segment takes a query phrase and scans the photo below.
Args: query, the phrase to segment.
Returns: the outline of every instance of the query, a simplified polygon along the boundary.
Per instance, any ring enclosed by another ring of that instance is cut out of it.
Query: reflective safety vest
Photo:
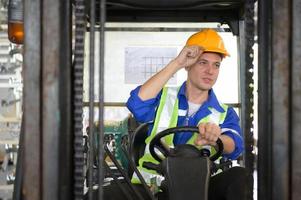
[[[146,145],[144,155],[139,160],[139,164],[138,169],[141,174],[148,185],[152,184],[155,179],[156,185],[160,185],[160,184],[164,177],[160,176],[156,171],[147,169],[142,166],[143,162],[151,162],[155,164],[159,164],[159,162],[152,157],[149,150],[150,141],[154,138],[156,134],[160,132],[169,128],[176,127],[177,125],[179,108],[179,104],[177,96],[179,88],[171,87],[164,87],[162,93],[159,105],[157,110],[153,128],[150,135],[145,140]],[[209,107],[210,112],[212,113],[199,120],[198,124],[203,123],[209,122],[214,123],[218,125],[223,123],[226,117],[228,106],[224,104],[220,104],[225,111],[221,113],[213,108]],[[168,146],[173,147],[173,135],[169,135],[164,137],[165,142]],[[194,141],[196,138],[198,133],[194,133],[191,138],[186,143],[194,145]],[[138,177],[134,172],[132,179],[132,183],[140,183]],[[213,152],[216,149],[211,148]]]

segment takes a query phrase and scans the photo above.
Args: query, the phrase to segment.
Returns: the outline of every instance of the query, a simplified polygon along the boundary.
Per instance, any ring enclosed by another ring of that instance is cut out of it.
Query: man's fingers
[[[207,133],[208,132],[215,134],[213,135],[218,135],[218,137],[221,133],[221,130],[219,126],[213,123],[207,123],[205,128]]]
[[[199,125],[199,129],[200,137],[207,140],[211,142],[215,142],[219,136],[221,132],[219,126],[213,123],[202,123]]]
[[[200,146],[208,144],[208,141],[199,137],[196,141],[195,139],[195,143],[194,141],[195,145]]]
[[[213,134],[211,134],[208,136],[208,140],[213,142],[214,141],[218,140],[217,139],[217,136]]]
[[[199,135],[197,137],[195,141],[195,144],[200,146],[203,145],[215,145],[218,138],[221,134],[221,130],[219,126],[213,123],[200,123],[198,126],[199,131]]]
[[[198,58],[201,54],[203,51],[201,47],[199,46],[191,46],[187,48],[188,52],[188,57],[194,58]]]
[[[206,123],[205,126],[205,132],[208,133],[212,133],[213,131],[213,124],[211,123]]]
[[[199,128],[199,132],[201,136],[204,136],[205,132],[205,123],[200,123],[198,127]]]
[[[187,56],[191,58],[195,58],[197,55],[198,54],[197,49],[193,48],[189,48],[188,51]]]

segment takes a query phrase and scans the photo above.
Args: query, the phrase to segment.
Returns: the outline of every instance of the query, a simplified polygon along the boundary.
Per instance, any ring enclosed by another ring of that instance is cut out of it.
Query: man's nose
[[[206,67],[206,73],[211,74],[213,74],[214,70],[214,67],[212,65],[208,64]]]

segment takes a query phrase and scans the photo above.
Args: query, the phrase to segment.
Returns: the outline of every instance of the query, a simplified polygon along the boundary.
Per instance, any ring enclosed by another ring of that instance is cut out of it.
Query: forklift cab
[[[244,134],[245,148],[242,162],[248,171],[248,175],[252,176],[256,162],[258,169],[258,189],[258,199],[299,199],[300,195],[300,139],[300,30],[300,0],[267,0],[263,1],[249,0],[177,0],[169,1],[151,0],[93,0],[89,1],[81,0],[64,1],[56,0],[15,0],[19,3],[24,2],[23,7],[24,14],[16,13],[24,18],[24,39],[24,66],[22,70],[24,85],[23,112],[18,159],[14,191],[14,199],[29,199],[33,200],[48,199],[82,199],[84,192],[84,154],[82,145],[83,137],[83,110],[89,107],[89,124],[93,127],[94,108],[99,108],[99,123],[103,124],[104,107],[115,106],[125,107],[124,103],[116,101],[109,102],[104,99],[104,80],[115,79],[120,72],[116,72],[111,75],[107,74],[112,65],[106,68],[106,75],[103,71],[105,56],[116,52],[117,48],[108,51],[104,44],[105,32],[112,30],[124,30],[135,32],[132,26],[116,27],[109,27],[107,23],[128,22],[135,22],[146,26],[135,30],[140,32],[153,31],[169,32],[180,28],[160,27],[150,27],[145,23],[168,22],[176,24],[187,22],[215,22],[228,24],[228,28],[237,38],[239,57],[239,102],[241,125]],[[90,57],[89,62],[91,90],[83,89],[84,58]],[[99,100],[94,95],[94,70],[96,61],[95,57],[99,58]],[[253,137],[254,127],[254,110],[260,112],[257,123],[258,127],[258,162],[254,156],[257,151]],[[254,53],[253,46],[257,39],[254,32],[258,32],[258,73],[254,73],[253,59],[257,57]],[[90,32],[89,43],[90,52],[86,54],[85,45],[89,44],[85,39],[86,32]],[[253,182],[248,182],[249,199],[253,198]],[[95,45],[95,32],[99,32],[99,44]],[[109,93],[119,94],[112,84]],[[103,145],[100,141],[99,156],[103,155]],[[104,133],[101,125],[99,133],[101,141]],[[103,174],[99,172],[98,181],[103,181]],[[254,92],[254,83],[258,83],[258,92]],[[89,93],[89,102],[82,97]],[[258,74],[258,81],[253,79],[253,74]],[[103,200],[101,189],[98,198]],[[104,169],[101,161],[98,169]],[[258,98],[254,97],[253,92],[258,94]],[[258,15],[255,7],[258,3]],[[118,38],[124,38],[125,33]],[[253,107],[258,102],[258,108]]]
[[[92,134],[95,120],[94,109],[99,108],[100,142],[102,142],[104,130],[103,126],[105,107],[125,107],[124,101],[119,101],[115,99],[107,101],[108,94],[119,95],[118,85],[106,84],[105,80],[114,80],[121,71],[114,71],[114,66],[111,62],[104,73],[104,65],[105,56],[123,58],[126,50],[121,55],[112,56],[118,49],[106,49],[105,44],[105,32],[123,31],[128,32],[162,32],[160,33],[195,31],[199,28],[197,23],[217,23],[222,26],[216,26],[216,30],[230,32],[237,37],[239,57],[239,72],[240,83],[238,100],[235,104],[241,113],[242,128],[244,133],[246,150],[242,163],[248,170],[250,176],[252,176],[254,159],[252,151],[253,143],[252,132],[252,101],[246,101],[252,98],[253,89],[248,86],[252,83],[252,64],[254,37],[254,1],[248,0],[176,0],[170,1],[150,0],[93,0],[89,1],[79,0],[72,1],[25,1],[24,6],[25,55],[24,80],[25,84],[24,107],[24,130],[25,134],[24,143],[26,150],[24,160],[26,167],[24,171],[24,180],[20,181],[16,190],[21,196],[21,191],[26,191],[26,199],[55,199],[59,198],[68,199],[82,199],[84,192],[84,174],[85,166],[82,146],[83,134],[83,125],[89,125]],[[88,167],[92,169],[94,164],[93,137],[89,137],[90,146]],[[103,143],[99,142],[99,158],[103,159]],[[170,23],[178,26],[154,26],[154,23]],[[195,23],[193,27],[178,27],[180,23]],[[98,95],[94,90],[94,78],[98,78]],[[253,183],[249,182],[250,199],[252,199]],[[98,173],[98,184],[103,182],[103,174]],[[89,184],[88,197],[93,197],[90,193],[94,184]],[[111,24],[126,23],[126,26],[108,26]],[[99,161],[100,173],[104,169],[103,163]],[[87,181],[92,183],[93,178],[90,172]],[[135,23],[144,27],[133,27],[130,23]],[[128,87],[134,88],[130,78]],[[81,119],[88,113],[88,121]],[[98,62],[99,71],[94,70]],[[133,47],[140,46],[133,41]],[[84,67],[85,62],[89,65],[88,69]],[[121,45],[117,39],[115,45]],[[29,156],[34,155],[35,160]],[[101,200],[101,193],[100,189],[99,197]],[[83,76],[88,73],[88,78]],[[127,34],[121,34],[121,38]]]
[[[245,14],[244,9],[245,1],[241,0],[214,0],[209,1],[201,0],[185,0],[163,1],[157,0],[151,1],[143,0],[139,1],[133,0],[108,0],[106,3],[106,22],[136,22],[140,23],[151,22],[172,22],[176,23],[185,22],[217,22],[223,24],[228,24],[234,35],[238,35],[240,27],[239,25],[240,21],[244,20]],[[96,6],[96,13],[98,13],[100,7]],[[96,1],[96,5],[99,5],[99,1]]]
[[[247,69],[246,63],[242,61],[245,57],[244,51],[238,51],[246,48],[246,44],[243,44],[246,33],[244,29],[246,24],[245,20],[249,10],[246,11],[246,2],[241,0],[229,1],[205,1],[195,0],[183,1],[179,0],[166,2],[164,1],[142,1],[126,0],[120,1],[110,0],[106,2],[106,18],[105,22],[108,24],[114,24],[108,26],[102,30],[101,19],[96,17],[95,19],[96,27],[96,31],[108,32],[107,36],[111,38],[110,33],[119,31],[125,32],[124,37],[128,36],[130,32],[181,32],[187,31],[192,32],[197,31],[197,24],[190,28],[188,27],[182,28],[178,26],[164,27],[162,23],[174,24],[181,23],[186,24],[190,23],[194,24],[203,23],[212,23],[219,24],[214,28],[218,31],[230,33],[237,37],[237,41],[239,45],[237,50],[240,62],[239,64],[238,77],[244,77],[245,70]],[[144,152],[144,141],[147,136],[147,124],[143,124],[135,131],[133,136],[130,136],[129,146],[130,158],[137,166],[138,160]],[[240,78],[241,83],[238,100],[238,102],[231,104],[235,106],[240,114],[242,121],[245,121],[250,115],[243,113],[245,106],[250,107],[245,100],[245,93],[252,93],[251,89],[245,90],[245,85],[248,85],[245,78]],[[96,8],[95,12],[97,17],[101,15],[100,8],[100,2],[96,0]],[[239,162],[245,167],[244,157],[252,157],[252,152],[247,152]],[[251,146],[252,140],[252,136],[246,136],[246,144]],[[93,23],[90,19],[90,11],[91,6],[87,5],[88,9],[87,13],[89,22]],[[241,124],[243,129],[252,121],[248,119],[246,124]],[[113,51],[108,49],[110,56],[115,57]],[[252,191],[253,183],[250,183],[250,194]],[[129,85],[135,83],[125,79]],[[130,53],[131,49],[127,49],[125,54]],[[140,46],[137,41],[133,46]],[[124,22],[125,26],[118,26]],[[156,23],[162,24],[156,27]],[[245,135],[249,134],[245,129]],[[250,167],[250,177],[252,172]],[[109,41],[106,45],[110,46]],[[135,51],[139,51],[138,47]],[[135,88],[131,85],[131,89]],[[252,34],[251,32],[246,34]],[[251,46],[250,44],[247,49]],[[121,43],[121,48],[123,47]]]

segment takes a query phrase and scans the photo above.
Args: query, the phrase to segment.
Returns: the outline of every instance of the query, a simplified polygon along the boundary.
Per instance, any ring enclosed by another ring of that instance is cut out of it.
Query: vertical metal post
[[[104,142],[104,119],[103,115],[104,111],[104,70],[105,66],[104,62],[105,58],[104,56],[105,50],[105,33],[106,11],[106,0],[100,0],[100,9],[99,15],[100,23],[99,52],[100,52],[99,59],[99,107],[99,139],[98,147],[99,163],[98,169],[99,175],[98,180],[99,184],[98,199],[101,200],[103,199],[103,188],[102,188],[104,176],[103,172],[104,170],[104,165],[102,161],[104,160],[104,150],[103,145],[105,145]]]
[[[90,53],[89,58],[89,164],[88,162],[89,174],[88,180],[89,186],[89,191],[88,196],[89,200],[93,200],[93,173],[95,157],[94,152],[94,144],[100,141],[95,141],[94,132],[94,97],[95,97],[94,93],[94,89],[95,85],[94,81],[95,75],[94,77],[95,55],[95,0],[90,0],[90,18],[89,16],[90,24],[90,33],[89,46],[90,44],[89,53]]]
[[[240,21],[239,24],[239,34],[238,41],[239,47],[238,45],[239,64],[239,96],[241,105],[240,114],[240,122],[243,134],[245,135],[246,131],[244,130],[246,119],[246,95],[245,96],[246,90],[245,92],[246,84],[246,78],[245,76],[246,72],[245,51],[245,23],[244,21]],[[243,156],[243,160],[245,160],[245,153]],[[245,164],[245,163],[246,162],[242,163]]]
[[[41,190],[42,186],[41,181],[41,134],[41,123],[42,119],[41,114],[41,62],[41,8],[41,0],[28,0],[24,2],[24,28],[25,32],[24,49],[24,66],[23,70],[24,90],[24,112],[23,117],[25,118],[24,123],[24,168],[23,197],[27,200],[41,200]]]
[[[42,31],[42,81],[42,158],[42,200],[52,200],[59,199],[60,193],[67,189],[66,193],[61,195],[69,197],[71,184],[72,160],[70,156],[72,151],[72,144],[70,139],[71,131],[70,127],[71,115],[70,101],[71,79],[71,42],[70,5],[63,1],[57,0],[43,0]],[[62,169],[59,167],[68,167],[71,169]],[[65,174],[60,173],[61,170],[65,170]]]
[[[45,0],[41,1],[35,0],[24,1],[25,36],[24,53],[24,163],[24,169],[23,195],[23,199],[37,200],[71,199],[70,192],[72,185],[72,178],[71,174],[72,168],[71,121],[70,93],[71,85],[71,44],[70,3],[62,2],[59,0]],[[61,170],[65,170],[63,174]]]
[[[254,43],[255,24],[254,23],[254,0],[246,0],[245,3],[245,18],[244,29],[241,34],[243,34],[244,40],[244,55],[243,59],[245,60],[244,74],[241,76],[244,76],[242,84],[243,84],[244,88],[242,100],[243,114],[243,127],[245,143],[245,151],[244,158],[245,166],[247,170],[248,174],[248,194],[247,199],[253,199],[253,188],[254,184],[253,183],[254,161],[253,147],[254,143],[253,132],[254,110],[253,111],[254,101],[253,93],[254,87],[254,67],[253,63],[254,53],[253,49]]]
[[[60,36],[58,31],[59,27],[59,19],[60,15],[59,0],[43,0],[42,33],[42,85],[42,156],[42,164],[43,168],[42,173],[42,200],[58,199],[58,177],[58,162],[59,154],[58,150],[59,146],[58,144],[59,138],[58,139],[60,116],[58,96],[59,96],[59,81],[58,77],[59,73],[59,53]]]
[[[290,93],[291,53],[290,49],[291,23],[291,7],[290,0],[272,0],[270,1],[259,1],[259,58],[259,109],[260,113],[258,118],[259,122],[258,132],[259,130],[258,176],[259,200],[285,200],[290,199],[290,158],[291,146],[290,137],[291,131],[290,100],[291,102]]]
[[[290,71],[291,60],[290,49],[290,26],[291,22],[290,15],[291,12],[290,7],[290,0],[274,0],[273,2],[272,9],[278,12],[273,12],[272,19],[272,73],[272,104],[273,108],[272,119],[272,139],[272,174],[272,181],[273,185],[272,198],[274,200],[284,200],[289,199],[289,190],[290,185],[289,180],[289,167],[290,157],[289,153],[290,149],[290,112]]]
[[[59,199],[64,200],[74,199],[72,191],[74,181],[73,172],[74,165],[73,158],[74,157],[73,150],[73,143],[74,137],[73,133],[74,129],[71,128],[75,126],[74,125],[72,119],[73,114],[73,110],[71,98],[72,89],[71,85],[72,73],[72,23],[72,8],[71,1],[60,1],[60,7],[59,12],[60,16],[59,25],[60,38],[59,49],[59,57],[56,59],[59,59],[59,102],[60,115],[59,128],[59,136],[58,140],[59,146],[59,161],[58,177],[59,187]]]
[[[258,173],[258,200],[272,200],[272,187],[273,189],[272,178],[273,175],[272,170],[272,107],[272,87],[271,83],[272,65],[271,55],[272,51],[271,30],[272,30],[271,23],[271,16],[272,12],[271,8],[272,2],[271,0],[264,1],[258,1],[258,47],[259,45],[258,54],[258,113],[259,111],[258,120],[258,161],[257,165]]]
[[[301,54],[301,26],[300,22],[301,16],[301,0],[293,0],[292,3],[292,41],[291,39],[292,45],[292,74],[291,72],[292,88],[291,92],[292,98],[292,104],[291,108],[292,114],[292,139],[291,137],[292,145],[292,156],[291,154],[292,162],[291,160],[292,165],[291,184],[292,184],[291,189],[291,199],[296,200],[300,199],[301,193],[300,187],[301,181],[301,161],[300,157],[301,147],[301,104],[300,105],[301,99]]]

